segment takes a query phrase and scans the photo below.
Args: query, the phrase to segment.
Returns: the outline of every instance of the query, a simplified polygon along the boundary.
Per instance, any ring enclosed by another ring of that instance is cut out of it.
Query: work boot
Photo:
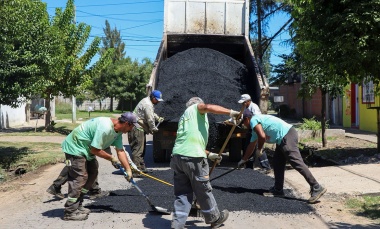
[[[64,194],[61,193],[60,189],[57,188],[53,185],[52,185],[46,190],[49,194],[53,195],[59,199],[63,199],[65,198]]]
[[[319,184],[312,187],[311,186],[310,192],[311,196],[308,200],[308,203],[313,203],[317,202],[317,201],[327,190],[326,188]]]
[[[77,209],[76,211],[75,209],[75,211],[71,213],[67,212],[65,212],[63,219],[67,221],[69,220],[76,221],[82,221],[87,219],[88,218],[88,214],[84,213],[83,213]]]
[[[216,222],[211,223],[211,228],[214,229],[220,227],[227,219],[229,215],[229,214],[228,210],[222,210],[224,211],[220,212],[220,216],[219,216],[218,220],[214,221]]]
[[[286,196],[284,194],[283,188],[282,190],[277,190],[274,186],[270,188],[268,192],[264,192],[263,195],[267,197],[282,197]]]
[[[92,211],[91,210],[82,206],[81,204],[78,208],[78,209],[81,213],[88,214]]]
[[[94,199],[102,197],[107,196],[109,195],[109,191],[101,191],[99,192],[90,192],[88,193],[89,197],[89,199],[93,200]]]

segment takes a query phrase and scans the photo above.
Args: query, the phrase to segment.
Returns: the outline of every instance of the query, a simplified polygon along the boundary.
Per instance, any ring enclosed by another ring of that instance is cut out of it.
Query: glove
[[[257,157],[261,157],[263,154],[263,149],[257,149]]]
[[[152,131],[152,135],[153,134],[158,132],[158,128],[157,127],[153,127],[155,128],[152,128],[151,133]]]
[[[222,156],[219,156],[219,154],[211,152],[208,154],[208,159],[212,161],[218,163],[216,164],[220,164],[220,163],[222,160]]]
[[[119,160],[115,157],[112,157],[111,160],[112,165],[117,169],[119,169],[120,164]]]
[[[132,170],[136,171],[140,173],[142,171],[139,170],[135,164],[136,163],[134,163],[131,161],[130,160],[129,164],[132,169]]]
[[[233,121],[234,125],[236,125],[240,124],[241,120],[242,121],[241,117],[238,121],[238,117],[240,113],[241,112],[236,111],[231,109],[230,112],[229,116],[232,118],[232,123]]]
[[[132,172],[131,170],[126,170],[126,173],[129,175],[124,175],[125,178],[129,183],[133,177]]]
[[[156,120],[160,123],[164,121],[164,117],[160,117]]]
[[[237,167],[240,169],[241,169],[245,167],[245,164],[247,161],[243,159],[241,159],[238,163]]]

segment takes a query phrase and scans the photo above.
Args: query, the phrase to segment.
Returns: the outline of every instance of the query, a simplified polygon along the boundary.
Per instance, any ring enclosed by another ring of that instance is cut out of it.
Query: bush
[[[303,122],[300,126],[299,128],[303,130],[308,130],[317,131],[322,129],[322,124],[321,122],[316,120],[314,116],[313,117],[309,119],[303,118]],[[326,128],[330,127],[329,126],[327,121],[326,124]]]
[[[60,102],[56,102],[55,107],[56,114],[71,114],[72,112],[72,105],[68,103]]]

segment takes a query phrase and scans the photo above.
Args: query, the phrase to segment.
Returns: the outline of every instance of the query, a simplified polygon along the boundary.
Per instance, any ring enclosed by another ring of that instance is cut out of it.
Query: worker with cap
[[[277,145],[273,156],[274,174],[275,181],[274,186],[270,188],[268,192],[264,192],[264,196],[271,197],[284,197],[284,192],[283,188],[284,182],[285,168],[287,160],[288,160],[291,166],[301,174],[310,186],[310,193],[311,197],[308,200],[309,203],[316,203],[321,196],[325,193],[327,189],[317,182],[309,169],[304,162],[300,153],[298,146],[298,134],[295,128],[281,119],[271,115],[266,115],[260,114],[252,115],[254,114],[246,109],[243,113],[243,125],[253,130],[250,142],[242,158],[238,163],[238,167],[242,167],[247,161],[253,152],[257,145],[259,153],[260,151],[261,153],[265,142],[274,143]]]
[[[157,127],[155,122],[160,123],[164,121],[164,118],[157,115],[154,111],[154,106],[160,102],[164,101],[162,98],[162,93],[157,90],[153,90],[149,96],[144,98],[138,103],[133,112],[138,118],[138,122],[141,128],[135,128],[128,134],[128,138],[130,146],[132,153],[132,160],[136,165],[139,170],[146,173],[151,171],[147,169],[145,163],[144,159],[146,146],[146,134],[153,134],[159,131]],[[135,173],[135,177],[140,177],[139,173]]]
[[[62,144],[62,149],[65,154],[66,161],[65,162],[68,169],[68,197],[65,206],[63,220],[74,220],[78,221],[87,219],[90,210],[82,206],[84,195],[86,195],[93,185],[98,174],[98,163],[96,156],[109,160],[116,169],[121,164],[125,169],[128,175],[126,178],[129,182],[132,178],[132,172],[123,145],[122,138],[122,134],[130,131],[136,127],[139,128],[136,115],[131,112],[125,112],[118,119],[106,117],[100,117],[89,120],[76,127],[65,139]],[[111,146],[115,146],[117,154],[117,159],[103,150]]]
[[[264,150],[260,156],[256,153],[253,154],[253,155],[246,164],[247,164],[247,168],[252,166],[252,170],[253,168],[256,157],[258,158],[262,171],[266,174],[270,173],[272,170],[270,165],[266,154]],[[249,94],[242,94],[238,102],[239,103],[244,105],[245,106],[245,110],[251,111],[254,115],[258,114],[262,114],[258,105],[253,102],[252,102],[251,98]],[[249,144],[251,136],[252,136],[252,129],[248,128],[244,144],[243,151],[244,152]],[[256,151],[257,153],[257,148]]]
[[[235,122],[240,113],[217,105],[209,104],[205,104],[201,98],[197,97],[192,97],[186,104],[187,108],[179,120],[177,133],[170,164],[171,169],[174,171],[174,193],[176,197],[174,204],[174,210],[171,227],[173,229],[181,229],[185,228],[185,224],[192,205],[193,197],[194,193],[201,210],[206,223],[211,225],[212,228],[216,228],[222,225],[227,219],[229,214],[228,210],[219,211],[216,201],[212,193],[212,189],[209,178],[209,165],[207,159],[219,163],[222,158],[219,154],[210,152],[205,149],[208,141],[208,133],[209,125],[207,113],[220,114],[229,115]]]

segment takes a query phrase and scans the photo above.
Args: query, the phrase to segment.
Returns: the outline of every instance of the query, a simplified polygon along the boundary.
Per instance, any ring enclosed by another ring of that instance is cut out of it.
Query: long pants
[[[218,207],[212,192],[212,188],[209,179],[209,166],[206,158],[202,158],[186,157],[178,155],[174,155],[171,160],[170,165],[174,172],[174,193],[176,198],[174,204],[174,210],[172,222],[172,228],[179,229],[184,228],[189,213],[191,209],[194,194],[201,209],[206,223],[209,224],[216,221],[219,218],[220,214]]]
[[[137,128],[133,128],[131,132],[128,133],[128,140],[131,148],[132,154],[132,160],[139,170],[145,170],[146,168],[144,160],[145,154],[146,139],[146,135],[144,131],[140,130]]]
[[[254,167],[254,163],[256,159],[256,157],[259,161],[261,168],[267,169],[271,169],[271,167],[267,157],[267,155],[264,151],[260,157],[255,156],[257,155],[257,144],[255,150],[251,160],[250,158],[248,163],[247,161],[247,167],[250,167],[250,164],[252,164],[252,168]],[[248,146],[249,145],[252,134],[250,130],[249,132],[246,133],[246,136],[243,149],[243,153],[245,153],[245,151]]]
[[[293,168],[297,170],[305,179],[311,187],[318,184],[318,183],[304,162],[300,153],[298,146],[298,135],[296,130],[292,127],[282,140],[281,144],[276,146],[275,152],[273,158],[273,165],[275,180],[275,186],[276,190],[283,190],[284,180],[285,169],[287,158]]]
[[[65,213],[71,213],[77,210],[80,205],[82,205],[84,195],[87,194],[88,190],[91,188],[95,181],[98,174],[98,170],[99,164],[96,158],[88,162],[85,157],[74,156],[69,154],[65,153],[66,158],[66,162],[68,169],[68,196],[67,200],[65,204]]]
[[[57,178],[53,182],[53,186],[54,186],[56,190],[61,190],[62,185],[63,185],[67,182],[68,178],[68,174],[69,170],[68,166],[65,166],[62,170]],[[88,190],[92,193],[100,193],[101,191],[101,187],[100,189],[99,184],[97,178],[96,178],[90,190]]]
[[[53,182],[53,186],[54,186],[56,190],[61,190],[62,185],[63,185],[67,182],[68,176],[68,172],[69,170],[67,166],[65,166],[61,171],[59,175]],[[97,176],[90,190],[91,193],[100,193],[101,191],[101,187],[100,189],[98,181]],[[109,154],[112,155],[112,153],[110,147],[107,148],[103,150]]]

